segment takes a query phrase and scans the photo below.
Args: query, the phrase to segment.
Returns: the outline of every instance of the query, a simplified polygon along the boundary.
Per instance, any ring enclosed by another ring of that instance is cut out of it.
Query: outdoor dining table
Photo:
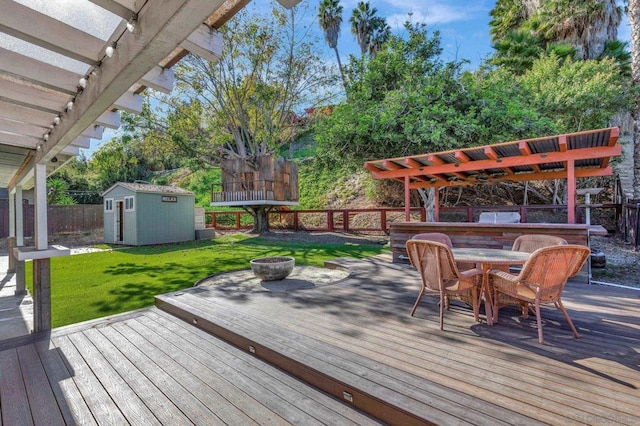
[[[456,262],[465,263],[475,263],[482,271],[482,285],[480,297],[484,296],[485,304],[485,311],[487,319],[487,325],[493,326],[493,308],[492,297],[489,285],[489,278],[488,271],[494,267],[516,265],[523,265],[529,258],[531,253],[500,249],[480,248],[453,248],[452,252]]]

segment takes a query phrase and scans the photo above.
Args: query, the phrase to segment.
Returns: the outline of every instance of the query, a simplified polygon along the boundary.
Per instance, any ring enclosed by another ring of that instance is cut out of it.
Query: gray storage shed
[[[193,193],[181,188],[137,183],[126,183],[120,182],[115,184],[103,193],[104,219],[104,243],[110,243],[132,245],[146,245],[188,241],[195,240],[195,197]]]

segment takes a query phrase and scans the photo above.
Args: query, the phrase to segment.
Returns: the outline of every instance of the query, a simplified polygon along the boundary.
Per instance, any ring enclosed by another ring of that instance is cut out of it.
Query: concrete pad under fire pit
[[[202,285],[224,290],[241,291],[258,291],[283,292],[313,288],[335,284],[349,276],[349,272],[342,269],[333,269],[310,266],[296,266],[293,272],[286,278],[282,280],[270,281],[262,281],[253,274],[252,270],[241,270],[215,275],[204,279],[195,284],[201,287]]]

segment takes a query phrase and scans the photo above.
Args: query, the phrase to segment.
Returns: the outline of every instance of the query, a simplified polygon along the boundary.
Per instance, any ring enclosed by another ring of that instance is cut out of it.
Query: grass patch
[[[133,310],[153,305],[155,295],[171,292],[190,287],[199,280],[214,274],[248,268],[249,259],[266,256],[294,256],[298,265],[322,266],[325,260],[345,256],[359,258],[372,256],[389,250],[384,247],[372,245],[355,245],[275,242],[241,235],[231,235],[212,240],[93,253],[51,259],[52,291],[52,308],[53,328],[100,317]],[[31,268],[27,268],[27,283],[32,283]]]

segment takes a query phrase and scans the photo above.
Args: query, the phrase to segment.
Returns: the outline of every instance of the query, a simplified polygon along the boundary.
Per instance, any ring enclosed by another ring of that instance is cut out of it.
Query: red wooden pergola
[[[568,223],[575,223],[576,179],[580,178],[611,175],[613,171],[609,164],[610,157],[621,155],[621,146],[616,144],[619,134],[619,127],[610,128],[558,135],[434,153],[371,161],[365,162],[365,168],[371,171],[374,179],[392,179],[404,182],[405,194],[405,211],[406,221],[410,221],[410,190],[421,188],[436,188],[435,216],[437,222],[439,208],[438,191],[439,187],[497,183],[504,181],[523,181],[557,179],[567,179],[567,195]]]

